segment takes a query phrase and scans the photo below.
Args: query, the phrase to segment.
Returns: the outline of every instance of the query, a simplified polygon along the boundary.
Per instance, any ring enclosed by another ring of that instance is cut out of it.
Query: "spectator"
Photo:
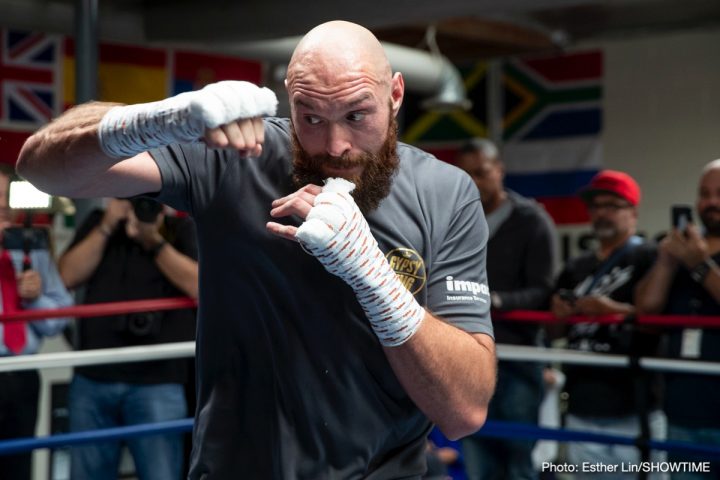
[[[489,231],[487,270],[493,308],[498,311],[546,309],[553,286],[553,273],[555,250],[555,233],[553,223],[541,205],[503,187],[504,169],[496,146],[487,139],[473,139],[459,150],[457,165],[471,175],[480,193]],[[490,404],[488,418],[537,425],[539,408],[544,392],[542,377],[542,364],[535,362],[500,361],[498,367],[498,380],[495,394]],[[535,440],[504,440],[471,436],[464,439],[462,444],[467,473],[470,479],[489,479],[493,478],[532,479],[537,477],[531,456]],[[543,344],[543,332],[540,325],[501,321],[494,321],[496,341],[507,344],[537,346]]]
[[[70,306],[73,300],[63,284],[47,246],[40,248],[36,245],[29,245],[29,265],[25,266],[25,256],[22,238],[11,238],[7,229],[12,221],[8,195],[10,180],[14,172],[3,164],[0,168],[0,235],[2,242],[0,249],[0,311],[5,314],[21,310],[50,309]],[[40,376],[36,370],[21,370],[0,373],[0,439],[5,440],[20,437],[34,437],[38,408]],[[0,323],[0,357],[34,354],[40,349],[43,337],[56,335],[64,329],[68,322],[66,318],[54,318],[26,322]],[[0,455],[0,476],[5,480],[26,480],[31,478],[31,466],[32,452],[11,455]]]
[[[104,302],[184,296],[197,297],[198,271],[193,221],[188,218],[166,217],[162,212],[162,205],[150,199],[123,200],[112,199],[104,212],[95,210],[78,230],[72,243],[59,262],[62,277],[69,289],[84,286],[84,304]],[[186,380],[186,360],[167,360],[83,367],[76,369],[69,393],[70,425],[72,432],[180,419],[187,416],[187,406],[183,385]],[[84,320],[78,323],[79,349],[110,348],[191,340],[194,336],[194,309],[109,316]],[[127,441],[140,480],[179,480],[182,475],[182,436],[176,435],[139,436]],[[71,453],[71,478],[79,480],[117,477],[120,443],[102,444],[74,447]]]
[[[597,248],[570,260],[559,276],[556,293],[552,296],[552,311],[559,320],[572,315],[634,314],[633,288],[650,267],[654,257],[654,248],[636,235],[637,209],[641,195],[640,189],[635,180],[623,172],[604,170],[596,175],[581,193],[589,212],[593,230],[598,243]],[[649,410],[650,427],[655,438],[663,438],[665,423],[660,410],[656,377],[637,376],[634,371],[565,365],[566,391],[569,395],[565,425],[570,429],[633,436],[639,435],[644,427],[638,414]],[[632,325],[620,324],[604,325],[590,321],[571,325],[567,333],[568,348],[589,352],[644,355],[657,353],[659,335],[634,329]],[[640,459],[639,452],[635,447],[576,442],[568,444],[567,454],[569,463],[580,465],[584,462],[601,462],[605,464],[638,463]],[[601,479],[603,474],[593,474],[587,478]],[[611,478],[618,478],[621,473],[613,473]]]
[[[704,229],[704,233],[692,222],[683,232],[675,228],[660,242],[656,263],[637,287],[637,307],[644,313],[661,313],[681,315],[720,315],[720,216],[720,159],[707,163],[700,178],[696,208]],[[664,408],[668,421],[668,439],[691,442],[709,445],[720,445],[720,393],[717,376],[668,372],[665,376],[666,388]],[[720,361],[720,328],[675,328],[669,333],[668,352],[673,357],[714,362]],[[692,474],[673,474],[673,479],[716,478],[720,469],[720,462],[715,461],[711,466],[712,475]],[[670,452],[669,457],[672,461],[699,460]]]

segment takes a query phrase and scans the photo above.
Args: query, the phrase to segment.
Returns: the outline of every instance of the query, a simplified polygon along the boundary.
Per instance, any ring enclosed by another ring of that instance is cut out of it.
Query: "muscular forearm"
[[[449,438],[456,439],[477,431],[486,419],[487,407],[494,390],[496,371],[496,364],[494,343],[490,336],[480,334],[470,335],[426,313],[423,323],[417,332],[401,346],[385,348],[385,352],[400,382],[416,404]]]
[[[156,264],[161,271],[170,282],[190,297],[197,298],[198,294],[198,265],[196,261],[178,251],[171,244],[166,244],[159,252],[156,258]]]
[[[65,286],[69,289],[75,288],[85,283],[96,270],[101,260],[107,240],[107,235],[100,230],[100,227],[96,227],[81,241],[70,250],[63,254],[58,263],[59,272]]]
[[[146,152],[172,144],[193,142],[204,138],[211,146],[225,147],[229,145],[260,154],[263,137],[262,115],[275,113],[277,100],[273,92],[245,82],[227,81],[208,85],[198,92],[187,92],[161,101],[113,108],[114,104],[94,102],[70,110],[28,139],[21,152],[18,164],[19,173],[41,189],[53,194],[74,197],[126,197],[158,191],[161,185],[159,169]],[[229,139],[222,127],[235,123],[246,130],[234,128]]]
[[[89,184],[119,160],[106,156],[101,149],[97,137],[98,126],[105,113],[117,104],[93,102],[73,108],[30,137],[21,150],[17,165],[18,173],[30,181],[39,188],[52,194],[79,197],[87,189]]]

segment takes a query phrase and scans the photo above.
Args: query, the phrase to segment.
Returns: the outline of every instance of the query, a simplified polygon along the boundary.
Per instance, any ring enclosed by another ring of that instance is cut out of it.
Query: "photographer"
[[[118,301],[185,296],[196,297],[198,290],[198,272],[194,224],[189,218],[165,217],[162,204],[143,198],[131,200],[110,199],[105,212],[94,211],[78,230],[72,243],[59,262],[60,275],[68,288],[84,287],[83,304]],[[76,369],[70,391],[70,425],[72,431],[78,431],[179,419],[188,416],[184,385],[188,380],[186,359],[82,367]],[[86,319],[78,323],[78,349],[111,348],[193,340],[195,311],[186,309],[110,316]],[[143,436],[127,440],[139,479],[180,479],[183,461],[182,436],[177,435]],[[74,447],[72,452],[71,479],[116,478],[120,455],[120,443]]]

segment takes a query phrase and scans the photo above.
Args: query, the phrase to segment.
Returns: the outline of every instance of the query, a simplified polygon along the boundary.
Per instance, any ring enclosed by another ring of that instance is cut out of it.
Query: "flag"
[[[405,142],[416,145],[434,154],[439,158],[452,163],[458,147],[470,137],[487,137],[486,104],[487,89],[486,85],[487,71],[487,64],[483,62],[461,65],[458,68],[462,76],[467,96],[472,102],[471,110],[466,112],[458,110],[449,112],[431,111],[426,111],[420,107],[422,99],[406,92],[406,99],[403,116],[411,121],[404,126],[402,138]]]
[[[225,80],[243,80],[258,84],[262,81],[262,63],[223,55],[208,54],[196,52],[176,51],[173,57],[173,70],[172,91],[173,95],[186,91],[197,90],[210,83]]]
[[[557,56],[526,58],[515,58],[505,62],[503,69],[504,107],[503,132],[503,159],[506,169],[505,186],[527,196],[533,197],[544,205],[557,224],[585,223],[588,219],[585,207],[577,196],[577,191],[589,182],[591,178],[602,166],[602,92],[603,56],[601,50],[575,52]]]
[[[46,123],[59,113],[60,108],[59,87],[59,58],[60,36],[8,29],[0,29],[0,161],[14,165],[23,142],[34,130]]]
[[[169,83],[168,64],[169,52],[165,49],[141,47],[103,42],[98,46],[98,84],[97,100],[129,104],[142,103],[160,100],[167,97]],[[64,103],[66,108],[76,104],[75,59],[75,43],[73,38],[66,37],[64,43],[63,67]]]

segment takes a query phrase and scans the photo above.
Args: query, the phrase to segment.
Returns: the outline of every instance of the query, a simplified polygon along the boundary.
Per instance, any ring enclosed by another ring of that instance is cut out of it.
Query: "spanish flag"
[[[101,43],[99,47],[98,86],[98,100],[124,103],[129,104],[142,103],[160,100],[168,96],[170,81],[168,64],[170,55],[169,50],[105,43]],[[74,39],[66,37],[64,44],[63,83],[64,104],[67,109],[76,103],[75,92],[75,48]]]

